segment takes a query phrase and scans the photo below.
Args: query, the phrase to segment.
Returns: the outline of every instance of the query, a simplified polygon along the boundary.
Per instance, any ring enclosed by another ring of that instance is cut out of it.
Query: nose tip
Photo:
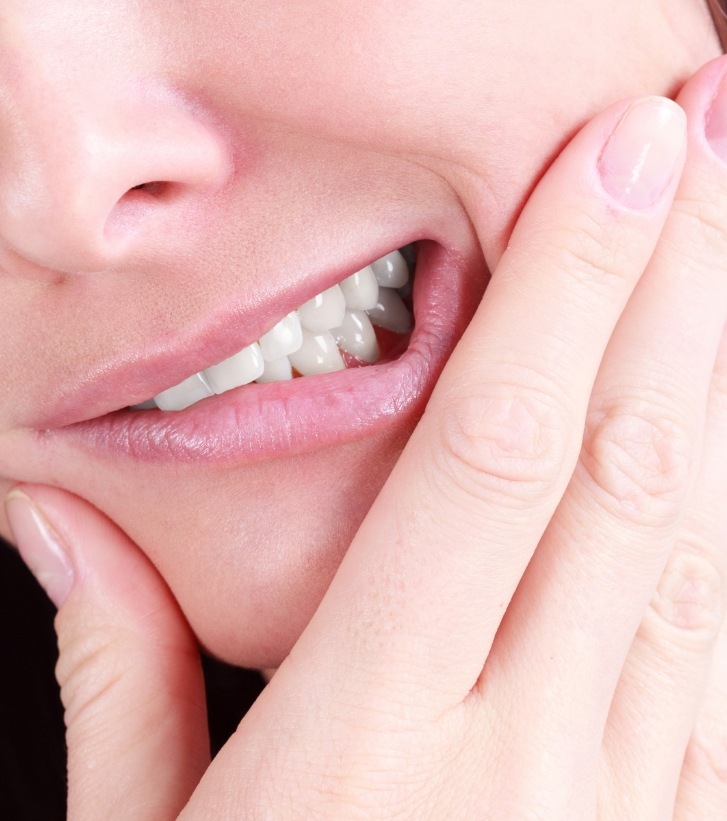
[[[230,175],[231,161],[222,136],[179,100],[145,100],[132,105],[111,105],[81,106],[74,114],[64,111],[51,121],[47,112],[31,111],[27,117],[16,117],[11,143],[0,166],[0,243],[16,254],[43,268],[70,273],[91,273],[109,267],[148,241],[154,226],[164,222],[167,230],[176,213],[180,233],[184,231],[184,206],[222,186]]]

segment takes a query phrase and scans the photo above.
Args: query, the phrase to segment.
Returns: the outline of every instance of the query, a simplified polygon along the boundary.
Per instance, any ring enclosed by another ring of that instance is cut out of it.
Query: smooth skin
[[[727,157],[719,157],[705,135],[705,124],[727,116],[727,103],[716,93],[727,71],[727,58],[710,63],[686,84],[674,104],[660,97],[626,101],[593,118],[562,153],[531,195],[480,307],[439,382],[425,414],[355,538],[311,622],[222,753],[209,765],[196,641],[163,581],[129,539],[88,504],[54,488],[21,486],[67,551],[75,579],[71,588],[49,586],[58,603],[59,675],[69,728],[69,818],[369,818],[718,819],[727,809],[725,693],[715,679],[727,660],[724,628],[727,442],[727,278]],[[26,527],[18,545],[41,576],[40,556]],[[648,187],[634,190],[622,171],[638,167]],[[636,113],[641,126],[629,136],[622,128]]]

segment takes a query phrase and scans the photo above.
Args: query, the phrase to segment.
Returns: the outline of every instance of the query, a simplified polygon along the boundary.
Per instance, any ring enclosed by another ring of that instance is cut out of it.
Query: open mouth
[[[306,298],[282,317],[269,302],[256,320],[257,340],[220,360],[231,331],[242,334],[234,301],[221,316],[208,318],[198,335],[188,334],[158,355],[140,360],[133,356],[74,387],[35,427],[40,446],[80,447],[100,457],[103,453],[140,462],[206,464],[239,464],[302,453],[388,431],[392,435],[407,436],[421,414],[438,377],[479,302],[486,283],[486,270],[477,246],[462,253],[435,240],[410,237],[362,268],[353,265],[338,278],[323,276],[325,288],[316,296]],[[118,403],[120,388],[134,401],[122,407]]]
[[[132,406],[133,410],[158,409],[165,411],[181,411],[203,400],[252,383],[284,382],[294,378],[335,372],[350,367],[360,367],[378,362],[381,356],[403,348],[398,342],[405,339],[412,327],[411,298],[416,252],[414,244],[387,254],[312,298],[284,317],[256,341],[221,362],[213,364],[140,404]]]

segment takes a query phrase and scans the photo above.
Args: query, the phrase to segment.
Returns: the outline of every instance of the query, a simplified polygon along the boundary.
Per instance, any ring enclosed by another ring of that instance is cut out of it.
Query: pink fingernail
[[[673,176],[686,139],[686,115],[680,107],[665,98],[653,97],[634,102],[625,113],[603,149],[598,161],[598,169],[604,188],[615,199],[627,207],[635,209],[645,209],[655,204],[663,195]]]
[[[705,133],[708,141],[713,151],[722,161],[727,162],[727,78],[723,78],[710,104],[705,116]]]
[[[7,518],[19,553],[23,560],[55,605],[59,608],[65,600],[72,587],[74,578],[73,568],[67,553],[58,537],[28,497],[18,490],[13,490],[6,496],[5,507]]]

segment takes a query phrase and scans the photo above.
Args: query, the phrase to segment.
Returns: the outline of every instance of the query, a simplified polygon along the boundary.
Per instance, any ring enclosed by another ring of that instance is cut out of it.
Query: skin
[[[677,103],[654,97],[616,103],[592,118],[561,152],[510,227],[494,219],[497,187],[476,160],[480,148],[450,134],[452,120],[437,122],[429,153],[419,146],[421,127],[397,133],[405,154],[381,154],[385,139],[339,153],[349,96],[332,113],[330,142],[302,154],[304,169],[333,150],[337,164],[357,151],[356,188],[381,161],[415,188],[400,218],[426,210],[425,181],[457,194],[449,213],[445,196],[435,202],[457,248],[477,272],[480,246],[493,278],[473,320],[440,377],[425,413],[359,528],[315,614],[274,677],[221,754],[209,764],[196,636],[226,603],[216,588],[203,615],[182,580],[195,572],[194,551],[163,554],[178,520],[168,518],[159,549],[131,539],[96,507],[62,490],[26,484],[8,498],[7,511],[21,554],[58,606],[59,673],[69,732],[69,817],[245,817],[538,818],[704,818],[724,815],[724,692],[719,687],[727,652],[724,613],[727,404],[727,288],[722,268],[727,249],[727,60],[707,64],[678,92]],[[4,191],[8,267],[35,297],[22,320],[63,287],[82,303],[84,288],[94,291],[97,312],[119,267],[100,280],[99,263],[118,254],[120,267],[146,248],[144,211],[117,196],[100,240],[80,206],[109,200],[96,188],[51,214],[29,184],[41,153],[23,136],[23,113],[41,109],[18,104],[4,123],[15,139],[17,175]],[[381,439],[304,457],[309,498],[322,491],[316,479],[348,457],[373,470],[382,450],[398,455],[404,428]],[[217,143],[187,124],[204,161],[190,185],[223,192],[245,162],[235,161],[231,178]],[[46,485],[65,471],[80,482],[87,466],[80,457],[65,468],[48,448],[26,458],[25,471],[43,470]],[[193,497],[214,533],[223,484],[213,471],[197,471],[214,493]],[[270,521],[243,512],[240,516],[266,559],[285,526],[270,540]],[[17,465],[32,439],[16,421],[3,450]],[[70,269],[84,257],[95,288],[47,264],[51,252]],[[274,146],[301,146],[301,132],[278,129],[265,119]],[[285,466],[268,464],[242,473],[246,490]],[[225,570],[256,605],[254,575],[234,576],[228,554]],[[189,478],[182,469],[155,497],[162,503]],[[12,411],[19,419],[41,400],[29,390]],[[144,520],[144,532],[184,500],[183,495]],[[48,151],[73,140],[73,128],[57,131]],[[52,327],[75,310],[68,301],[48,320]],[[266,104],[291,88],[271,83]],[[289,98],[292,113],[299,102],[316,100],[314,92]],[[45,208],[45,221],[30,232],[31,216]],[[363,33],[376,15],[352,22]],[[62,378],[47,369],[51,393]],[[355,140],[372,140],[364,121]],[[26,73],[8,71],[19,90]],[[689,39],[686,16],[676,39]],[[613,33],[612,8],[601,21]],[[84,347],[82,330],[68,344]]]
[[[607,103],[638,93],[670,93],[719,48],[705,7],[690,1],[655,2],[635,16],[631,2],[519,4],[467,1],[457,9],[438,0],[393,4],[225,2],[187,4],[182,15],[162,1],[142,4],[95,1],[69,13],[67,2],[8,0],[0,20],[0,300],[3,307],[0,360],[6,397],[0,409],[0,472],[6,482],[31,481],[65,488],[94,504],[138,544],[163,576],[203,645],[237,664],[269,666],[279,664],[313,613],[351,539],[388,475],[415,421],[407,416],[368,439],[294,457],[225,469],[130,464],[73,449],[41,449],[31,434],[33,411],[77,374],[93,373],[114,348],[150,347],[215,311],[228,292],[250,293],[241,321],[250,323],[265,304],[356,249],[364,254],[373,237],[405,219],[441,230],[451,247],[465,255],[473,276],[497,264],[518,213],[538,177],[576,128]],[[159,178],[155,162],[183,191],[181,202],[150,218],[123,198],[130,187]],[[103,146],[122,146],[99,167],[84,147],[90,134]],[[147,165],[141,161],[158,121],[173,123]],[[199,162],[184,162],[187,148]]]

